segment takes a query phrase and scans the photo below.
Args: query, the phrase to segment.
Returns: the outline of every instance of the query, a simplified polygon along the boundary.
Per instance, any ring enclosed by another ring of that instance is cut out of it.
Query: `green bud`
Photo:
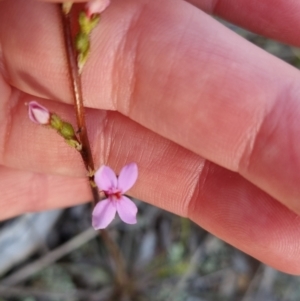
[[[50,126],[54,129],[58,131],[62,128],[63,124],[63,122],[60,118],[60,117],[55,114],[51,114],[50,122]]]
[[[81,12],[79,15],[79,20],[80,31],[85,34],[89,35],[94,28],[96,27],[100,20],[100,16],[99,15],[95,15],[90,18],[87,16],[85,12]]]
[[[81,32],[79,33],[78,33],[75,39],[76,50],[81,54],[81,53],[85,53],[89,51],[90,45],[89,36],[86,34]]]
[[[94,14],[90,20],[89,24],[90,28],[90,32],[97,26],[100,21],[100,15]]]
[[[50,121],[50,127],[56,130],[58,134],[62,136],[65,140],[67,144],[79,151],[83,150],[82,149],[82,145],[78,140],[72,125],[68,122],[64,122],[59,116],[55,114],[51,114]]]
[[[62,136],[66,139],[71,139],[75,137],[75,132],[72,125],[70,123],[64,122],[63,123],[63,124],[59,131],[59,132],[61,135]]]
[[[89,34],[89,20],[85,12],[81,11],[83,12],[80,12],[78,22],[79,22],[80,30],[80,31],[84,33]]]

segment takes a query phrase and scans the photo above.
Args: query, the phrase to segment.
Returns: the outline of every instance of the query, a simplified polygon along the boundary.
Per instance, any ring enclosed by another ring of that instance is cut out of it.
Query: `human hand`
[[[300,209],[300,107],[299,102],[300,80],[299,71],[259,49],[224,27],[205,13],[214,13],[264,35],[299,46],[298,35],[300,19],[295,12],[300,11],[300,3],[289,0],[268,1],[226,0],[193,0],[194,6],[182,0],[149,1],[143,0],[114,0],[92,36],[92,51],[82,76],[88,126],[97,167],[104,163],[118,171],[125,163],[136,161],[141,175],[131,192],[133,196],[180,215],[188,217],[209,231],[233,245],[275,268],[291,273],[299,273]],[[29,0],[2,0],[0,4],[0,106],[0,158],[1,220],[24,212],[49,209],[77,204],[91,198],[80,156],[71,149],[54,133],[29,121],[25,104],[33,99],[69,120],[74,118],[69,79],[67,73],[58,9],[54,4]]]

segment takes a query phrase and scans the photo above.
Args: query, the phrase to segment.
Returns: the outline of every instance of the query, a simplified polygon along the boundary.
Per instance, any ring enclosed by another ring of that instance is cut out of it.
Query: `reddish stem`
[[[89,174],[89,178],[91,185],[91,189],[93,196],[93,200],[94,206],[97,204],[100,198],[99,197],[98,188],[91,184],[94,183],[94,175],[90,173],[95,170],[92,154],[87,131],[86,127],[85,116],[85,111],[83,103],[82,90],[80,76],[78,70],[76,53],[73,46],[73,40],[71,28],[71,18],[70,13],[64,13],[62,10],[61,17],[62,15],[63,30],[65,45],[66,55],[68,63],[69,74],[71,79],[72,90],[75,108],[78,130],[80,141],[82,145],[82,149],[80,152],[82,159]]]
[[[75,108],[79,136],[82,147],[80,153],[86,169],[89,174],[90,185],[93,196],[94,207],[100,199],[98,189],[94,184],[94,175],[90,172],[95,170],[92,154],[87,132],[85,118],[85,114],[83,102],[81,82],[80,76],[78,70],[76,51],[74,50],[72,33],[71,28],[71,19],[70,12],[64,11],[61,6],[60,8],[62,19],[62,23],[66,54],[68,65],[69,74],[71,78],[72,90]],[[118,284],[125,292],[128,283],[128,279],[125,268],[125,262],[119,248],[110,236],[107,231],[103,230],[100,233],[108,250],[116,265],[116,276]]]

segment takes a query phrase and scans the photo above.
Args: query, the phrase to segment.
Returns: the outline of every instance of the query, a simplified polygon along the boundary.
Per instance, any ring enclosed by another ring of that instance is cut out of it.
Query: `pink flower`
[[[95,207],[92,214],[92,224],[95,229],[104,229],[109,225],[114,218],[117,212],[123,222],[130,224],[135,224],[136,222],[137,207],[129,198],[123,195],[127,191],[133,186],[137,179],[138,175],[137,163],[130,163],[122,168],[122,169],[118,178],[110,167],[104,165],[99,168],[95,174],[95,181],[98,187],[104,192],[107,197],[105,200],[99,202]]]
[[[86,5],[86,11],[87,15],[89,18],[94,14],[99,14],[103,12],[109,5],[110,4],[110,0],[90,0]]]
[[[44,107],[35,101],[31,101],[28,105],[28,112],[30,120],[38,124],[45,125],[49,124],[50,122],[50,112]]]

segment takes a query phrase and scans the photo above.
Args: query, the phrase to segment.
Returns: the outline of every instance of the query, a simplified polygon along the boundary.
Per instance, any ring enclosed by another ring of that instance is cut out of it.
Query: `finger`
[[[115,112],[96,112],[90,109],[87,113],[95,160],[98,166],[104,163],[113,167],[117,173],[126,162],[136,161],[139,167],[139,180],[130,192],[133,196],[180,215],[190,217],[197,223],[221,238],[257,258],[279,269],[292,273],[300,273],[300,267],[294,262],[298,258],[300,229],[298,217],[282,205],[238,175],[208,162],[191,152],[163,138]],[[55,132],[30,122],[24,102],[16,102],[9,119],[11,123],[9,138],[5,142],[3,157],[6,163],[17,168],[24,168],[44,172],[36,173],[13,170],[2,167],[0,171],[0,188],[3,196],[0,217],[5,218],[26,211],[44,210],[78,203],[90,199],[85,173],[78,154],[67,146]],[[73,111],[71,106],[39,100],[43,105],[69,119]],[[72,178],[67,178],[55,174],[69,174]],[[28,101],[31,97],[24,95],[23,101]],[[44,175],[45,171],[54,175]],[[75,176],[82,176],[83,178],[73,178]]]
[[[299,235],[299,230],[294,227],[299,224],[299,216],[292,212],[282,205],[252,185],[243,178],[237,174],[209,163],[204,166],[199,179],[199,185],[196,189],[189,208],[190,217],[206,229],[211,232],[247,253],[276,268],[287,272],[299,274],[298,267],[294,268],[291,266],[296,263],[299,250],[299,242],[296,240]],[[290,261],[289,255],[294,259]],[[291,247],[290,251],[287,250]]]
[[[40,173],[35,173],[22,171],[0,166],[0,186],[1,192],[0,209],[1,207],[0,219],[2,220],[27,212],[39,211],[43,210],[61,208],[82,203],[90,200],[90,189],[86,180],[86,178],[71,178],[60,176],[47,175]]]
[[[299,75],[296,70],[245,41],[184,1],[166,1],[158,3],[127,1],[114,2],[107,12],[93,38],[94,48],[83,75],[83,84],[88,106],[108,109],[116,109],[141,124],[204,157],[226,168],[239,172],[246,178],[295,211],[300,213],[299,194],[299,146],[298,134],[300,109],[298,105]],[[15,47],[11,39],[4,39],[3,51],[6,55],[7,76],[14,85],[26,91],[55,99],[69,99],[68,79],[65,74],[62,42],[57,39],[60,33],[59,28],[54,26],[57,22],[56,15],[49,4],[40,3],[33,7],[24,5],[22,1],[15,1],[16,5],[7,6],[9,13],[0,17],[14,32],[1,31],[3,38],[8,34],[16,37],[20,47]],[[31,27],[37,28],[36,35],[30,35]],[[44,64],[36,64],[37,61],[52,62]],[[40,76],[47,73],[47,78]]]
[[[300,44],[298,37],[300,25],[300,4],[298,1],[288,0],[278,0],[275,2],[271,0],[258,0],[252,1],[242,0],[238,1],[232,0],[190,0],[189,2],[209,13],[217,15],[233,23],[257,33],[275,39],[294,45],[299,46]]]

